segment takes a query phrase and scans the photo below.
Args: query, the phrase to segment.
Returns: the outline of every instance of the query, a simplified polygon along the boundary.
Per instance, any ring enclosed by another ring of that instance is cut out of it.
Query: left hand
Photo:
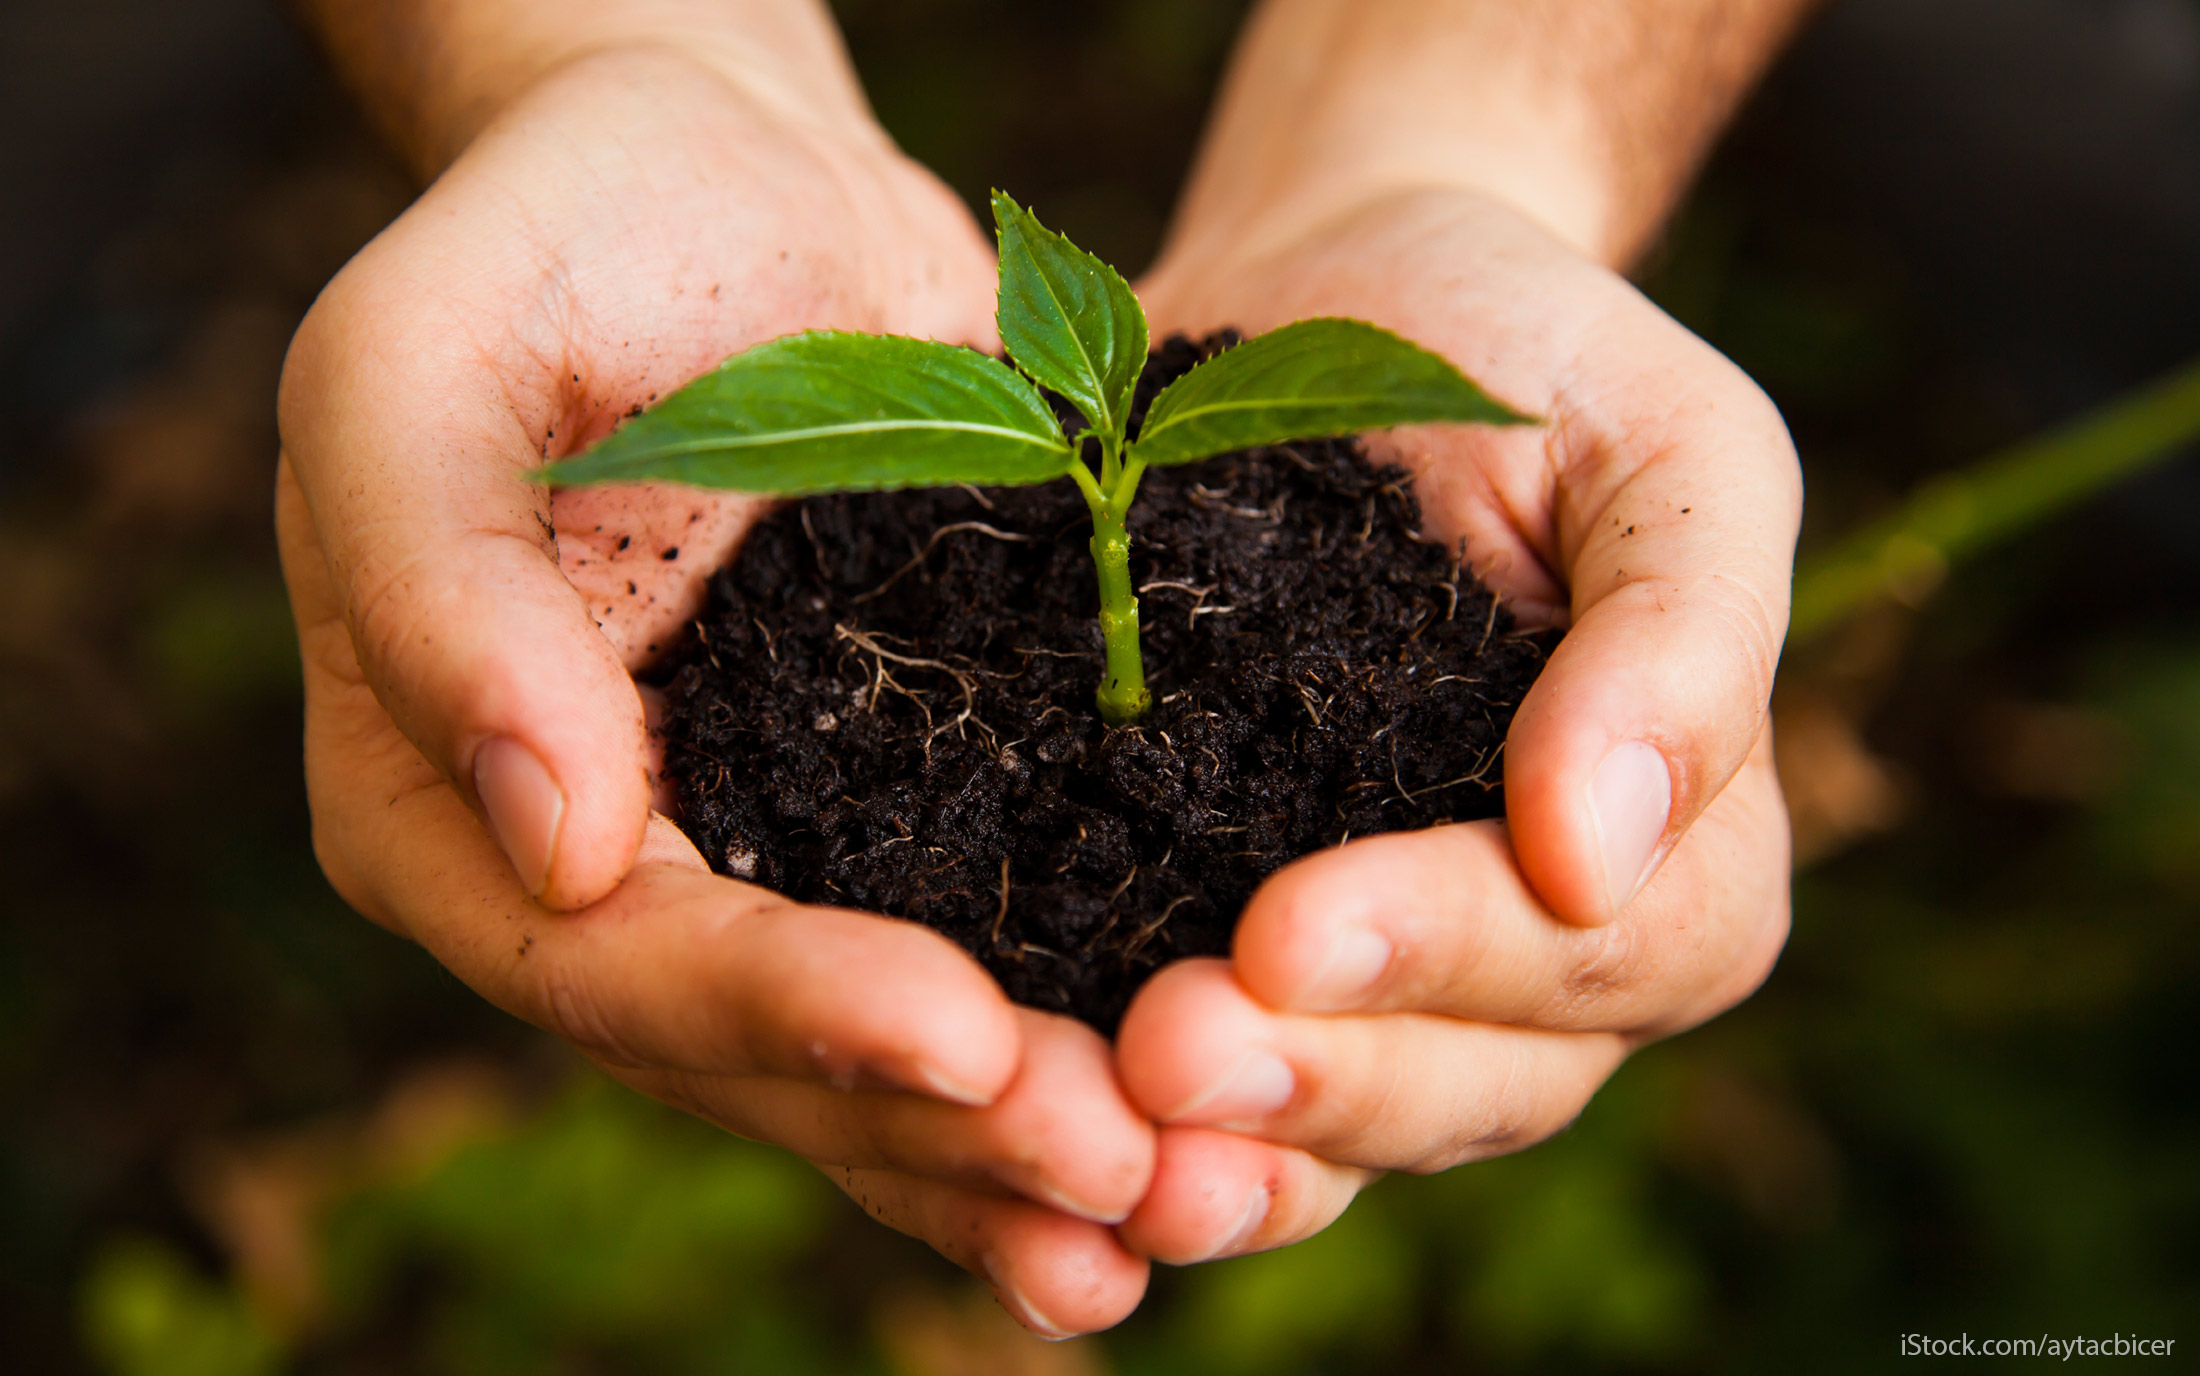
[[[1507,820],[1374,837],[1302,859],[1269,879],[1245,912],[1230,960],[1191,961],[1161,973],[1135,1000],[1118,1037],[1118,1066],[1133,1102],[1163,1125],[1154,1184],[1121,1233],[1134,1250],[1178,1264],[1285,1245],[1323,1229],[1382,1170],[1432,1171],[1521,1148],[1563,1128],[1634,1047],[1705,1020],[1744,998],[1767,974],[1787,934],[1788,827],[1772,766],[1766,707],[1784,624],[1801,482],[1777,412],[1741,373],[1603,267],[1490,195],[1426,188],[1369,197],[1297,231],[1167,258],[1142,290],[1159,335],[1233,325],[1251,333],[1315,314],[1364,317],[1444,354],[1506,402],[1546,418],[1540,428],[1421,427],[1395,435],[1434,534],[1466,541],[1471,563],[1521,613],[1570,627],[1515,719],[1506,747]]]
[[[727,1128],[804,1154],[872,1213],[988,1279],[1020,1319],[1054,1335],[1112,1324],[1136,1304],[1148,1272],[1109,1228],[1144,1192],[1152,1133],[1116,1090],[1105,1043],[1087,1027],[1016,1008],[977,963],[938,934],[873,915],[797,903],[711,871],[668,819],[651,813],[643,703],[630,676],[690,615],[762,504],[745,498],[648,486],[549,495],[529,471],[735,350],[803,328],[852,328],[990,343],[992,266],[976,226],[946,188],[900,155],[860,110],[799,106],[701,42],[629,44],[559,63],[520,89],[414,205],[329,285],[293,342],[282,392],[277,522],[304,658],[306,771],[317,853],[333,885],[359,912],[419,944],[486,999],[561,1036],[623,1082]]]

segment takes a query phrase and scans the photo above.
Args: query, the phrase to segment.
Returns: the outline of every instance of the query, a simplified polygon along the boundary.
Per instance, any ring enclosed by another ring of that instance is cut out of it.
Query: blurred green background
[[[724,1137],[608,1085],[337,903],[313,869],[299,783],[296,672],[268,525],[272,390],[286,337],[320,285],[409,195],[301,41],[260,0],[10,0],[0,20],[0,462],[0,1368],[22,1372],[305,1373],[1838,1371],[1895,1363],[1900,1335],[2142,1334],[2200,1344],[2200,639],[2200,468],[2187,455],[1794,648],[1779,687],[1780,744],[1799,837],[1795,938],[1767,988],[1732,1015],[1638,1056],[1561,1138],[1513,1159],[1378,1186],[1321,1239],[1276,1255],[1157,1275],[1149,1303],[1116,1333],[1051,1348],[1022,1338],[959,1273],[864,1218],[799,1161]],[[2099,406],[2200,352],[2200,5],[2191,0],[1836,0],[1745,114],[1642,278],[1651,294],[1759,377],[1794,425],[1810,483],[1807,549],[1824,549],[1928,478]],[[881,116],[966,195],[1006,184],[1103,257],[1131,266],[1151,256],[1241,5],[1220,0],[847,0],[838,7]]]

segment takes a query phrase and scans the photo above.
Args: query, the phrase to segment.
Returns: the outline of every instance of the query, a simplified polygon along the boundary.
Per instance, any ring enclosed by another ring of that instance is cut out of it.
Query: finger
[[[287,455],[334,586],[360,677],[423,756],[485,815],[522,886],[554,907],[578,907],[607,893],[632,862],[648,811],[641,710],[624,666],[559,568],[546,491],[528,478],[572,400],[563,361],[546,366],[514,343],[484,352],[483,335],[513,334],[527,264],[482,262],[475,246],[439,243],[443,225],[467,220],[431,194],[333,281],[292,344],[278,409]]]
[[[1412,468],[1430,527],[1446,539],[1464,538],[1475,569],[1534,620],[1556,612],[1572,627],[1515,718],[1506,747],[1507,807],[1526,874],[1554,913],[1583,925],[1612,920],[1746,757],[1760,730],[1784,625],[1802,488],[1792,446],[1775,408],[1742,373],[1612,274],[1477,194],[1424,188],[1378,199],[1346,213],[1265,266],[1255,248],[1239,247],[1229,272],[1169,272],[1151,286],[1157,316],[1257,329],[1316,314],[1368,317],[1447,357],[1505,401],[1545,419],[1541,427],[1413,427],[1396,432],[1394,453]],[[1244,259],[1263,292],[1243,294]]]
[[[1246,994],[1222,961],[1185,961],[1158,974],[1135,999],[1118,1037],[1120,1075],[1132,1102],[1163,1124],[1224,1127],[1366,1169],[1429,1171],[1518,1150],[1566,1126],[1627,1053],[1630,1039],[1615,1033],[1559,1033],[1412,1014],[1323,1017],[1275,1014]]]
[[[1152,1186],[1117,1233],[1132,1251],[1173,1265],[1187,1265],[1278,1248],[1308,1238],[1328,1227],[1379,1173],[1323,1160],[1303,1151],[1236,1134],[1202,1128],[1174,1127],[1161,1129]]]
[[[652,810],[669,816],[679,812],[677,787],[664,771],[664,736],[663,725],[666,707],[665,695],[661,689],[651,685],[638,683],[637,691],[643,705],[646,730],[645,758]]]
[[[285,569],[300,629],[306,696],[306,770],[317,857],[340,893],[365,915],[420,943],[489,1000],[611,1061],[723,1073],[774,1073],[849,1081],[861,1077],[962,1103],[989,1103],[1007,1086],[1020,1054],[1017,1015],[997,984],[952,943],[918,926],[845,911],[802,907],[761,889],[709,875],[691,843],[663,816],[650,817],[638,857],[648,872],[589,909],[564,917],[530,901],[454,791],[392,725],[355,671],[327,567],[315,557],[300,495],[287,481],[278,487],[278,519]]]
[[[782,1074],[852,1082],[860,1077],[969,1104],[991,1102],[1008,1084],[1020,1055],[1017,1016],[996,983],[952,943],[920,927],[856,913],[800,906],[767,891],[708,874],[689,841],[661,816],[650,819],[635,875],[605,900],[570,915],[554,913],[529,900],[464,802],[390,725],[364,685],[327,667],[347,653],[340,625],[301,617],[306,687],[306,758],[317,854],[340,893],[363,912],[422,945],[490,1001],[612,1062],[734,1074]],[[293,596],[309,614],[326,578],[309,573],[293,582]]]
[[[456,873],[482,864],[485,841],[453,794],[444,789],[412,795],[391,809],[419,837],[455,833],[472,844],[423,845],[420,867],[405,879],[407,930],[467,984],[509,1011],[549,1029],[609,1064],[740,1075],[788,1075],[842,1085],[883,1084],[966,1104],[992,1103],[1009,1084],[1020,1057],[1020,1031],[1013,1007],[980,967],[949,941],[919,926],[855,912],[796,904],[764,889],[648,857],[611,896],[573,914],[552,914],[511,891],[486,891],[462,879],[445,885],[423,870],[439,861]],[[650,827],[668,849],[692,848],[660,817]]]
[[[1788,931],[1787,824],[1767,742],[1696,824],[1647,889],[1616,923],[1590,929],[1557,920],[1528,886],[1502,824],[1481,823],[1369,838],[1303,858],[1271,877],[1253,897],[1234,936],[1233,966],[1247,990],[1273,1008],[1302,1012],[1418,1012],[1563,1030],[1610,1030],[1656,1036],[1707,1019],[1745,996],[1768,974]]]
[[[948,1259],[988,1282],[1005,1310],[1034,1332],[1053,1340],[1109,1328],[1129,1315],[1143,1296],[1150,1269],[1149,1262],[1127,1250],[1110,1229],[1028,1202],[997,1197],[894,1172],[828,1168],[825,1173],[874,1218],[901,1232],[927,1242]]]
[[[1554,400],[1550,446],[1557,469],[1557,556],[1570,584],[1573,623],[1513,721],[1506,747],[1506,809],[1523,871],[1554,912],[1580,924],[1610,921],[1638,894],[1678,839],[1736,774],[1762,733],[1785,623],[1802,487],[1792,444],[1774,407],[1738,370],[1645,302],[1611,312],[1590,356]]]
[[[794,1080],[651,1070],[613,1072],[634,1087],[751,1138],[772,1141],[820,1164],[895,1171],[979,1189],[1010,1190],[1079,1218],[1110,1224],[1122,1222],[1145,1193],[1154,1165],[1153,1127],[1129,1105],[1115,1079],[1110,1048],[1091,1028],[1066,1018],[1020,1008],[1023,1054],[1014,1079],[990,1106],[966,1107],[918,1096],[886,1092],[851,1092]]]

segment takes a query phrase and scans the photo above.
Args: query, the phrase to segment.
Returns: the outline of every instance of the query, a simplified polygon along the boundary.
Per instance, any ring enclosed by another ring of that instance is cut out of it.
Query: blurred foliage
[[[154,1239],[131,1237],[112,1242],[98,1255],[82,1284],[82,1322],[88,1348],[117,1376],[256,1376],[281,1369],[279,1344],[242,1293],[209,1282],[169,1245]]]
[[[515,1130],[467,1144],[418,1179],[380,1182],[341,1197],[326,1220],[326,1282],[337,1324],[365,1322],[389,1311],[401,1286],[421,1295],[429,1367],[456,1373],[535,1373],[593,1351],[624,1354],[636,1370],[691,1372],[758,1370],[820,1373],[843,1369],[832,1316],[788,1274],[788,1264],[819,1237],[830,1191],[804,1164],[781,1153],[735,1148],[701,1125],[590,1079]]]
[[[1153,1297],[1120,1331],[1054,1348],[1027,1339],[925,1249],[879,1230],[820,1176],[774,1150],[725,1138],[597,1079],[339,905],[314,872],[298,777],[294,654],[266,522],[273,380],[291,324],[342,259],[403,204],[406,191],[327,95],[149,179],[134,221],[98,252],[65,338],[132,341],[47,445],[0,515],[0,864],[10,878],[0,963],[0,1366],[141,1376],[279,1372],[990,1372],[1847,1371],[1884,1362],[1903,1331],[2179,1333],[2200,1308],[2200,1053],[2189,1017],[2200,967],[2200,641],[2178,589],[2196,586],[2192,545],[2146,536],[2153,511],[2099,501],[1953,569],[1930,607],[1883,606],[1829,629],[1785,665],[1776,714],[1801,856],[1793,943],[1767,988],[1727,1018],[1638,1055],[1563,1136],[1520,1156],[1376,1187],[1320,1238],[1281,1253],[1157,1275]],[[1947,320],[1933,269],[1812,162],[1775,82],[1644,275],[1653,295],[1767,384],[1805,453],[1815,549],[1877,517],[1920,483],[2066,417],[2033,404],[2024,375]],[[845,0],[852,50],[896,136],[974,199],[1001,182],[1110,259],[1137,264],[1156,244],[1239,3]]]
[[[1887,596],[1914,607],[1937,588],[1953,562],[1975,551],[2012,538],[2116,482],[2177,457],[2200,436],[2200,361],[2109,406],[1956,473],[1942,474],[1879,521],[1823,552],[1796,572],[1789,643],[1805,641],[1874,600]]]

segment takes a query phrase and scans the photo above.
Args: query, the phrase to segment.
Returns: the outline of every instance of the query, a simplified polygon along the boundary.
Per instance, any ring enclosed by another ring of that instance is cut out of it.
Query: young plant
[[[1519,423],[1527,419],[1488,396],[1445,360],[1372,324],[1344,318],[1307,319],[1260,335],[1195,366],[1154,398],[1135,437],[1129,425],[1133,394],[1149,348],[1143,308],[1123,278],[996,190],[992,198],[999,248],[998,332],[1014,368],[968,348],[898,336],[816,331],[783,337],[738,353],[575,458],[537,471],[542,480],[561,485],[650,480],[773,495],[954,485],[1022,485],[1064,478],[1076,483],[1091,510],[1105,659],[1097,710],[1111,727],[1134,722],[1148,710],[1125,517],[1148,467],[1181,464],[1250,447],[1420,422]],[[1082,432],[1065,431],[1038,386],[1063,397],[1085,421]]]

